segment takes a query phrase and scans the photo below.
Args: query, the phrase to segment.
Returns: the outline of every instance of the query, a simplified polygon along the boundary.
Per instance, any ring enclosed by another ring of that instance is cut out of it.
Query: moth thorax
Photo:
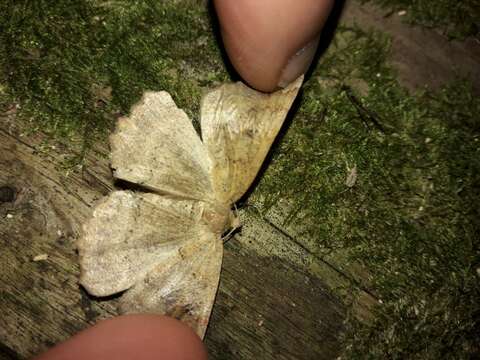
[[[231,211],[228,206],[223,205],[219,204],[215,204],[205,203],[205,205],[202,214],[202,219],[210,228],[213,232],[220,235],[226,230],[230,227]]]

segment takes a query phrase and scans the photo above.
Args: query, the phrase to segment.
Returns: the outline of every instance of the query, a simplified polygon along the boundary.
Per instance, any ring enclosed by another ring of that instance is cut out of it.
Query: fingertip
[[[126,315],[102,321],[49,350],[34,360],[79,360],[88,359],[92,360],[109,359],[125,360],[129,359],[144,360],[162,359],[179,360],[207,360],[207,352],[200,338],[186,325],[175,319],[165,316],[149,314],[145,315]]]
[[[243,79],[252,87],[265,92],[270,92],[287,85],[299,76],[307,71],[314,57],[318,44],[320,33],[327,19],[333,5],[333,0],[223,0],[213,0],[218,15],[224,45],[232,64]]]

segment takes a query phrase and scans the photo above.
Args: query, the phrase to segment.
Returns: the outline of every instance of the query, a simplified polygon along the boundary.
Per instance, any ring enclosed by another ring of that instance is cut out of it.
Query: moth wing
[[[212,167],[212,182],[217,198],[225,203],[231,204],[238,200],[247,190],[256,176],[302,84],[303,77],[300,77],[286,88],[271,94],[263,94],[249,88],[241,83],[223,85],[207,94],[203,99],[201,108],[202,138],[213,162]]]
[[[150,271],[143,280],[133,286],[121,299],[121,305],[120,309],[122,313],[130,313],[147,312],[165,314],[176,318],[189,325],[202,338],[204,337],[213,305],[219,282],[223,252],[223,242],[219,237],[210,232],[197,233],[198,238],[194,239],[177,250],[172,252]]]
[[[192,199],[206,199],[211,197],[212,191],[212,186],[209,175],[211,164],[207,151],[186,114],[176,106],[170,95],[166,92],[146,92],[140,102],[133,107],[130,116],[119,120],[116,130],[110,138],[112,151],[111,158],[112,167],[116,178],[122,179],[157,191]]]
[[[98,296],[105,296],[119,292],[129,288],[144,277],[154,267],[168,257],[170,252],[175,251],[206,227],[200,221],[203,209],[203,203],[195,200],[186,200],[172,199],[154,194],[125,191],[115,191],[97,205],[90,220],[84,225],[83,233],[77,244],[81,271],[80,282],[91,294]]]

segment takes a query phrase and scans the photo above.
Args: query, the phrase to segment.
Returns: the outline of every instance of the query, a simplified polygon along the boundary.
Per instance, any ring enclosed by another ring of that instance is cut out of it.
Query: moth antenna
[[[221,238],[224,244],[230,240],[233,236],[233,234],[238,228],[238,227],[236,228],[232,228],[226,235]]]
[[[242,225],[239,218],[238,211],[236,204],[233,204],[234,209],[233,210],[233,218],[231,222],[231,228],[227,234],[223,236],[222,235],[222,239],[223,243],[225,243],[233,237],[233,235]]]

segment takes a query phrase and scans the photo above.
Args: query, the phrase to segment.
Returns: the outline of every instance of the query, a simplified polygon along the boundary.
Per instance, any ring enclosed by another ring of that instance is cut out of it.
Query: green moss
[[[113,126],[115,118],[128,112],[132,104],[137,101],[144,90],[168,90],[178,105],[196,119],[202,88],[226,79],[226,74],[219,50],[212,34],[207,11],[204,6],[192,2],[178,3],[159,1],[60,1],[54,2],[43,0],[32,2],[7,0],[0,3],[0,58],[1,104],[4,108],[13,102],[20,104],[18,115],[20,119],[29,121],[31,130],[41,130],[71,145],[71,139],[79,140],[84,151],[100,136]]]
[[[480,16],[480,3],[476,0],[466,0],[453,2],[449,0],[439,0],[435,1],[427,0],[359,0],[363,3],[371,1],[388,10],[390,13],[402,11],[406,11],[405,18],[409,23],[416,24],[426,27],[439,29],[447,36],[451,38],[458,38],[462,39],[470,36],[479,38],[480,32],[479,20]]]
[[[425,91],[413,96],[399,86],[391,69],[385,65],[389,42],[380,34],[366,33],[358,29],[340,28],[334,43],[305,86],[299,112],[282,140],[274,150],[272,162],[265,173],[253,198],[264,212],[281,202],[288,204],[291,211],[284,221],[299,230],[298,240],[320,256],[339,249],[346,253],[350,261],[362,264],[369,272],[370,289],[383,302],[376,308],[377,319],[370,325],[359,323],[352,318],[348,323],[346,356],[353,358],[437,358],[466,356],[478,350],[480,319],[479,295],[480,241],[479,207],[480,199],[480,100],[474,97],[467,82],[460,81],[436,93]],[[357,173],[356,182],[347,184],[347,179],[355,166]]]

